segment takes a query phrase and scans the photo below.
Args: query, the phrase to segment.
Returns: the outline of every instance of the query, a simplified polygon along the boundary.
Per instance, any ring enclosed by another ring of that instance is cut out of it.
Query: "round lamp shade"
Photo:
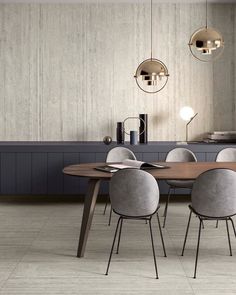
[[[151,58],[144,61],[139,65],[136,71],[135,76],[136,82],[139,88],[145,92],[150,93],[154,93],[158,92],[164,88],[168,80],[168,70],[164,63],[163,63],[159,60]]]
[[[189,121],[194,115],[194,110],[190,107],[186,106],[182,108],[181,107],[180,113],[180,117],[185,121]]]
[[[205,62],[209,62],[214,60],[218,58],[222,53],[224,49],[224,41],[222,35],[216,30],[212,28],[204,27],[203,27],[194,32],[191,37],[189,43],[189,45],[192,55],[199,60]]]

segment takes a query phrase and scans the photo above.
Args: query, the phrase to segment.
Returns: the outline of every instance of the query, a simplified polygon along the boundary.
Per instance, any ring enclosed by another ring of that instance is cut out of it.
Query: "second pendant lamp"
[[[150,14],[151,14],[150,18],[151,22],[151,56],[149,59],[145,60],[139,65],[137,69],[134,77],[139,88],[143,91],[147,93],[154,93],[158,92],[164,88],[168,80],[168,76],[169,76],[167,67],[164,63],[157,59],[152,57],[152,0],[151,1],[151,5]]]
[[[224,48],[224,41],[222,36],[221,33],[216,30],[212,28],[208,27],[208,19],[207,21],[208,13],[208,5],[207,0],[206,0],[205,4],[206,22],[205,27],[200,28],[194,32],[190,38],[189,45],[190,50],[193,56],[199,60],[204,62],[208,62],[213,61],[219,57],[222,53]]]

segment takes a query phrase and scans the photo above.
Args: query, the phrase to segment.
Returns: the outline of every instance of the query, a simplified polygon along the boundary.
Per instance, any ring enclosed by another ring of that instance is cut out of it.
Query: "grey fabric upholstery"
[[[149,216],[155,213],[157,209],[159,202],[159,190],[158,185],[154,177],[150,174],[144,171],[136,169],[125,169],[119,171],[115,173],[111,179],[110,184],[110,189],[109,189],[111,204],[114,211],[119,214],[131,217]]]
[[[112,148],[107,154],[106,161],[107,163],[116,162],[121,162],[127,159],[136,160],[136,156],[135,155],[132,151],[127,148],[123,147],[114,147],[116,148]],[[111,206],[110,212],[108,225],[110,225],[111,222],[112,208]],[[105,214],[109,198],[108,198],[105,205],[104,214]]]
[[[193,152],[185,148],[175,148],[168,153],[166,158],[166,162],[197,162],[197,159]],[[171,186],[173,187],[186,188],[192,188],[194,181],[171,180],[167,180],[166,182]]]
[[[212,169],[201,174],[196,180],[193,186],[192,195],[192,207],[198,214],[214,218],[215,217],[222,217],[231,216],[236,214],[236,172],[228,169]]]
[[[193,152],[188,149],[184,148],[177,148],[173,149],[168,153],[166,158],[166,162],[197,162],[197,159]]]
[[[217,162],[236,162],[236,148],[226,148],[222,150],[217,154],[216,161]]]
[[[108,152],[106,160],[107,163],[112,162],[121,162],[127,159],[136,160],[136,157],[132,151],[127,148],[123,147],[115,147]]]

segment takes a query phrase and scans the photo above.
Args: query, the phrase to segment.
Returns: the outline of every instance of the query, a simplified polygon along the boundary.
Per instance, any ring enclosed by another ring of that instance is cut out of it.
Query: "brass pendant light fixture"
[[[213,28],[208,27],[208,19],[207,21],[208,13],[208,5],[207,0],[206,1],[206,23],[205,27],[200,28],[194,32],[190,38],[189,44],[188,44],[191,52],[194,57],[201,61],[206,62],[214,61],[216,59],[221,55],[224,49],[224,41],[222,36],[220,32],[219,32]]]
[[[147,93],[154,93],[158,92],[164,88],[168,80],[168,76],[169,76],[167,67],[164,63],[157,59],[152,57],[152,0],[151,1],[151,18],[150,16],[151,22],[151,58],[148,59],[143,61],[138,67],[134,76],[134,77],[139,88],[143,91]]]

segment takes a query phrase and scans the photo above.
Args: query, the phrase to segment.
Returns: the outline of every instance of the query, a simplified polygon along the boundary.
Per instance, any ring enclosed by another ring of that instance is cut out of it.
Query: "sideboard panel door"
[[[73,176],[64,175],[64,194],[79,194],[79,177],[71,177]],[[64,162],[63,166],[65,167],[69,165],[79,164],[79,153],[64,153]]]
[[[32,194],[47,194],[47,153],[32,153]]]
[[[143,161],[146,162],[157,162],[159,161],[158,157],[158,153],[143,153]]]
[[[64,166],[63,165],[63,153],[48,153],[47,166],[48,173],[47,178],[47,188],[48,194],[63,194],[63,175],[62,171]]]
[[[161,162],[165,162],[167,155],[167,153],[160,152],[159,154],[158,152],[158,160]]]
[[[30,194],[31,192],[31,153],[17,153],[16,156],[16,188],[17,194]]]
[[[209,162],[214,162],[216,158],[217,154],[218,153],[207,153],[206,156],[206,161]]]
[[[206,153],[195,153],[196,157],[197,157],[197,161],[200,162],[205,162],[206,160]]]
[[[139,152],[136,152],[134,153],[138,161],[143,161],[143,153]]]
[[[4,152],[2,153],[1,154],[1,193],[4,194],[16,194],[16,153],[8,153]]]

